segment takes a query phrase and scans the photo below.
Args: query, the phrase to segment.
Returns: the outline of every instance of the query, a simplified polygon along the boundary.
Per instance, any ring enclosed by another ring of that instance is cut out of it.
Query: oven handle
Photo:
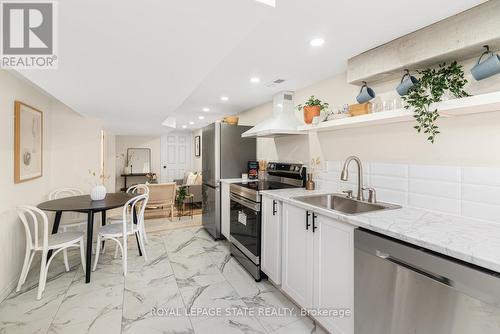
[[[260,212],[260,204],[246,199],[244,198],[231,193],[230,196],[230,200],[240,204],[244,206],[245,207],[252,209],[254,211]]]

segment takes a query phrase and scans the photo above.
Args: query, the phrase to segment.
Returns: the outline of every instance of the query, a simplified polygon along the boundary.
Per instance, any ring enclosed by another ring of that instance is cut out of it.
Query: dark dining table
[[[112,209],[124,206],[128,200],[135,196],[124,193],[108,193],[103,200],[93,201],[89,195],[75,196],[48,201],[41,203],[37,206],[40,210],[56,212],[52,229],[52,234],[57,233],[63,212],[78,212],[87,214],[87,234],[86,257],[86,283],[90,283],[91,272],[93,231],[94,217],[94,213],[101,213],[101,223],[103,227],[106,223],[106,211]],[[137,223],[136,218],[136,213],[134,207],[134,222]],[[137,241],[140,256],[142,254],[138,240]],[[49,251],[48,258],[52,255],[52,251]]]

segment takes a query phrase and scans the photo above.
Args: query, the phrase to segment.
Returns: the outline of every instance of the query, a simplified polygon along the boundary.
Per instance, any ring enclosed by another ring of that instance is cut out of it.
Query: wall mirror
[[[127,148],[127,164],[130,168],[131,174],[136,174],[151,173],[151,150],[147,148]]]

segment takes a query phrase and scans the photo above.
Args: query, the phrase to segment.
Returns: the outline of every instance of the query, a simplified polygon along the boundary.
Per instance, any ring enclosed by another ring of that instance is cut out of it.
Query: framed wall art
[[[201,153],[201,137],[199,136],[195,136],[195,155],[196,157],[200,157]]]
[[[15,101],[14,112],[14,183],[20,183],[35,179],[42,176],[43,157],[43,112],[19,101]]]

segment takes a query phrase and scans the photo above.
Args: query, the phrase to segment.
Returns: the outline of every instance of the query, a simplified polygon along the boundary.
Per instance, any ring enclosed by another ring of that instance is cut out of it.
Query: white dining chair
[[[42,294],[45,288],[48,270],[51,262],[55,255],[61,251],[65,251],[71,247],[80,247],[82,267],[85,272],[85,261],[84,236],[84,232],[65,232],[49,235],[47,215],[41,210],[35,207],[29,206],[18,206],[17,211],[18,215],[25,229],[26,243],[25,257],[21,273],[16,290],[19,291],[26,280],[34,255],[38,251],[42,252],[40,273],[37,300],[41,299]],[[53,254],[47,261],[47,257],[49,250],[54,250]],[[65,271],[69,271],[68,266]]]
[[[101,228],[97,238],[97,248],[93,268],[94,272],[96,269],[100,253],[101,241],[108,240],[108,239],[116,242],[121,252],[123,265],[123,272],[125,276],[127,272],[127,252],[128,236],[132,235],[136,235],[145,260],[147,262],[147,257],[146,250],[144,246],[143,223],[144,225],[144,213],[149,195],[143,194],[130,199],[124,206],[122,212],[122,220],[118,223],[105,225]],[[134,209],[136,212],[136,219],[134,219]]]
[[[144,184],[138,184],[128,188],[126,191],[127,194],[136,195],[145,194],[149,195],[150,190],[148,186]],[[115,223],[120,222],[123,218],[121,214],[117,215],[111,216],[107,218],[108,223],[112,223],[111,224]],[[145,229],[145,224],[142,224],[143,231],[142,231],[144,238],[145,243],[147,244],[149,243]],[[115,256],[116,258],[118,252],[118,248],[116,248],[115,251]]]
[[[60,222],[59,228],[64,232],[75,228],[84,232],[86,228],[87,222],[87,216],[83,214],[75,212],[65,212]],[[59,188],[49,193],[49,200],[53,200],[65,198],[75,196],[80,196],[84,194],[80,189],[76,188]],[[64,258],[64,263],[68,272],[69,270],[69,265],[68,261],[67,250],[64,250],[63,254]]]

